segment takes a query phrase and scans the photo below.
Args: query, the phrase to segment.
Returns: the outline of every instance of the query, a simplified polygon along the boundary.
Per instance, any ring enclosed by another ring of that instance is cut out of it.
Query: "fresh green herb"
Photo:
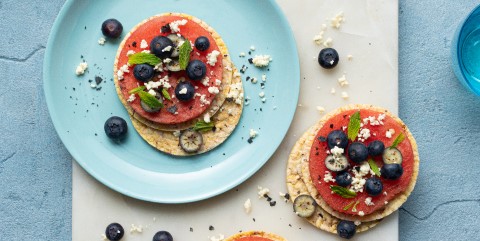
[[[400,133],[396,138],[391,146],[392,147],[397,147],[399,143],[400,144],[405,138],[405,137],[403,133]]]
[[[162,94],[165,99],[170,100],[171,100],[171,98],[167,90],[163,88],[162,90]]]
[[[154,66],[162,62],[162,60],[153,54],[140,52],[138,53],[136,53],[129,56],[128,62],[130,65],[143,64],[148,64]]]
[[[373,159],[369,159],[368,162],[369,165],[371,169],[375,174],[375,176],[376,174],[379,178],[381,174],[379,169],[376,163]]]
[[[162,103],[156,98],[152,95],[142,90],[142,91],[137,92],[137,93],[142,101],[151,108],[163,108],[163,103]]]
[[[348,137],[351,141],[355,141],[356,138],[360,129],[360,121],[361,123],[360,115],[360,111],[356,111],[350,118],[350,120],[348,126],[348,134],[347,132]]]
[[[210,122],[208,123],[202,120],[203,121],[197,121],[194,126],[192,130],[199,131],[203,132],[212,130],[215,125],[213,122]]]
[[[179,48],[179,62],[180,68],[181,70],[185,70],[187,66],[190,59],[190,54],[192,50],[192,48],[189,40],[185,40],[181,46]]]
[[[145,88],[145,86],[139,86],[133,89],[128,92],[130,94],[134,94],[138,92],[143,91]]]
[[[357,193],[348,189],[344,187],[338,186],[332,186],[334,185],[330,186],[331,191],[332,191],[337,194],[344,198],[352,198],[356,197]]]
[[[358,199],[353,206],[352,208],[352,212],[356,212],[358,210],[356,208],[359,203]]]
[[[351,202],[344,207],[343,210],[345,211],[349,209],[354,205],[355,201],[353,201]]]

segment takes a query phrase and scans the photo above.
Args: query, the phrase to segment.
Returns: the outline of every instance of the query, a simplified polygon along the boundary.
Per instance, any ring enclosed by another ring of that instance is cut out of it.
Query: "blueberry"
[[[202,61],[198,60],[194,60],[189,62],[186,69],[187,75],[190,79],[195,80],[201,80],[206,74],[206,66]]]
[[[154,38],[153,38],[151,42],[150,43],[150,47],[151,53],[155,54],[158,58],[164,59],[170,57],[175,47],[173,42],[168,38],[163,36],[158,36]]]
[[[321,50],[318,57],[318,61],[320,65],[321,66],[326,69],[330,69],[335,67],[338,63],[339,61],[339,57],[338,53],[335,49],[331,48],[325,48]]]
[[[399,179],[402,175],[403,173],[403,169],[401,165],[399,164],[384,164],[381,169],[381,177],[388,180],[395,180]]]
[[[171,234],[167,231],[160,231],[156,233],[153,238],[153,241],[173,241],[173,238]]]
[[[360,163],[366,160],[368,156],[368,152],[367,148],[363,143],[357,142],[352,142],[348,148],[348,153],[350,160],[356,163]]]
[[[147,64],[139,64],[134,67],[134,73],[133,73],[136,79],[143,82],[147,82],[153,77],[155,72],[153,67]]]
[[[383,192],[383,185],[380,179],[379,179],[375,177],[371,177],[366,180],[365,187],[367,193],[371,196],[376,196]]]
[[[374,156],[378,156],[383,154],[385,147],[383,142],[378,140],[376,140],[372,142],[368,145],[368,151],[369,155]]]
[[[187,101],[191,100],[194,96],[195,92],[194,86],[188,81],[186,81],[178,83],[175,89],[175,95],[178,100],[183,101]]]
[[[337,225],[337,234],[342,238],[348,239],[352,238],[355,235],[356,231],[356,227],[353,221],[349,221],[341,220]]]
[[[327,142],[329,149],[331,149],[336,146],[340,148],[345,149],[346,148],[348,144],[348,140],[347,136],[343,131],[339,130],[335,130],[331,132],[330,132],[327,137]]]
[[[338,174],[337,174],[335,178],[336,183],[340,186],[345,187],[349,186],[352,182],[352,178],[350,174],[347,172],[343,172]]]
[[[108,225],[105,231],[105,234],[108,240],[113,241],[117,241],[121,239],[124,235],[124,230],[122,226],[120,224],[116,223],[112,223]]]
[[[196,39],[194,44],[196,48],[200,51],[204,51],[208,49],[210,47],[210,43],[208,38],[203,36],[201,36]]]
[[[126,121],[123,118],[115,116],[113,116],[108,119],[107,120],[104,125],[104,129],[107,136],[111,139],[115,141],[119,141],[123,140],[126,136],[128,128]]]
[[[102,23],[101,30],[104,36],[111,38],[118,38],[121,34],[123,30],[123,26],[122,25],[118,20],[114,19],[107,19]]]

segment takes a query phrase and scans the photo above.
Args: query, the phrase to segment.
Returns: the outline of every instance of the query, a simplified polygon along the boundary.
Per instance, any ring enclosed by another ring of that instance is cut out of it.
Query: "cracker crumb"
[[[348,56],[347,54],[347,60],[351,61],[353,59],[353,55],[349,54]]]
[[[324,114],[325,112],[325,108],[321,106],[318,106],[316,107],[320,114]]]
[[[341,25],[345,20],[344,17],[344,13],[342,12],[340,12],[332,18],[330,23],[333,28],[339,29]]]
[[[106,41],[107,40],[103,37],[100,37],[98,41],[99,46],[100,45],[104,45]]]
[[[343,99],[347,100],[348,98],[349,100],[349,96],[348,93],[344,91],[345,92],[341,92],[343,93],[341,94]]]
[[[252,207],[251,201],[252,200],[248,199],[244,202],[244,207],[245,211],[247,214],[251,213]]]
[[[138,226],[134,224],[131,224],[130,233],[142,233],[143,231],[143,227],[140,225]]]
[[[333,43],[333,39],[329,37],[330,38],[328,38],[323,42],[323,46],[329,48],[327,47],[331,47]]]

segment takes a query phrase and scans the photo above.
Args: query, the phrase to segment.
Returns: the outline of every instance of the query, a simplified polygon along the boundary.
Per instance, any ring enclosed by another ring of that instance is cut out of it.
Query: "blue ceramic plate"
[[[74,158],[88,173],[107,186],[121,193],[142,200],[163,203],[182,203],[202,200],[222,193],[243,182],[261,168],[272,155],[283,139],[293,118],[299,93],[299,63],[294,38],[286,19],[279,8],[273,0],[244,0],[240,1],[224,0],[211,0],[117,1],[71,0],[66,2],[55,22],[48,43],[44,64],[44,88],[49,111],[58,134]],[[154,149],[143,140],[129,122],[129,134],[125,142],[118,144],[111,142],[104,133],[103,126],[106,119],[113,115],[120,116],[128,120],[128,114],[118,99],[113,82],[113,63],[120,40],[109,41],[103,47],[97,43],[102,35],[100,29],[102,22],[109,18],[117,18],[124,26],[124,35],[134,26],[145,18],[164,12],[183,12],[200,18],[210,25],[221,35],[228,47],[234,63],[239,68],[246,64],[249,68],[242,77],[246,95],[251,98],[249,105],[245,106],[240,123],[232,134],[222,145],[207,153],[197,156],[181,158],[168,155]],[[268,69],[258,69],[248,63],[249,51],[253,44],[256,49],[250,55],[269,54],[273,59]],[[89,64],[88,71],[82,76],[75,76],[76,66],[84,60]],[[259,134],[250,145],[247,141],[250,129],[256,129]],[[97,77],[101,78],[100,89],[90,87]],[[246,81],[247,76],[255,77],[260,80],[256,85]],[[267,76],[265,88],[261,89],[261,76],[264,72]],[[266,103],[262,102],[258,94],[265,91]],[[245,52],[247,57],[239,57],[240,52]]]

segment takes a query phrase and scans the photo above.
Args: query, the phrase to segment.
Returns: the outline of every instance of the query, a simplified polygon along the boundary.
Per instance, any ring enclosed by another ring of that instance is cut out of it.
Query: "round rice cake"
[[[280,236],[275,234],[269,233],[262,231],[246,231],[248,232],[243,232],[233,235],[232,236],[225,239],[222,241],[287,241],[287,240]]]

